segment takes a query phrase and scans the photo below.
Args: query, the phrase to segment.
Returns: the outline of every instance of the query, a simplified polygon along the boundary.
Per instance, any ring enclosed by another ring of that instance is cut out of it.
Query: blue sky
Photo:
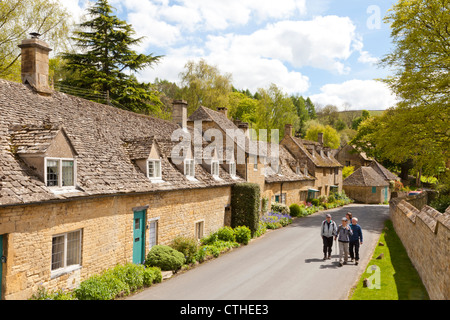
[[[188,60],[205,59],[209,64],[216,65],[222,73],[232,73],[234,87],[254,92],[259,88],[268,88],[273,82],[287,93],[307,96],[320,105],[333,104],[342,109],[356,109],[383,110],[395,104],[395,98],[384,84],[372,80],[387,76],[389,71],[376,66],[376,62],[391,50],[390,29],[382,20],[387,11],[396,1],[389,0],[228,0],[109,0],[117,10],[117,15],[132,25],[139,36],[145,36],[145,40],[135,49],[141,52],[165,56],[161,63],[140,73],[138,77],[142,80],[152,82],[156,77],[179,83],[179,74]],[[83,10],[88,4],[88,0],[62,0],[78,21],[83,15]]]

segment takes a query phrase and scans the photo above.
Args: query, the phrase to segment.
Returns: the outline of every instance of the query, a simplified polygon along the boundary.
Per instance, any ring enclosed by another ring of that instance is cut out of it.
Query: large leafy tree
[[[92,19],[79,25],[79,30],[75,32],[73,39],[81,52],[62,54],[65,61],[65,69],[69,72],[62,82],[62,85],[93,90],[107,94],[107,100],[115,106],[141,113],[157,113],[162,104],[157,95],[156,91],[151,84],[138,82],[134,73],[152,66],[160,60],[162,56],[155,56],[151,54],[139,54],[132,50],[131,46],[139,44],[144,38],[134,38],[135,32],[131,25],[114,15],[112,6],[105,0],[99,0],[87,10]]]
[[[305,139],[312,141],[318,141],[318,134],[323,132],[323,140],[324,146],[330,148],[335,149],[339,148],[340,144],[340,136],[338,132],[334,128],[329,125],[323,126],[325,125],[318,124],[316,125],[312,125],[308,128]]]
[[[450,156],[450,84],[450,0],[399,0],[386,16],[385,21],[391,24],[392,31],[391,35],[394,46],[393,51],[384,57],[381,64],[394,70],[394,75],[383,80],[399,98],[399,102],[396,108],[386,113],[379,121],[378,138],[374,137],[377,141],[378,151],[383,153],[385,157],[393,161],[400,162],[412,159],[416,172],[426,172],[431,175],[439,172]]]
[[[228,107],[229,101],[229,96],[232,92],[232,77],[230,73],[221,74],[220,70],[215,66],[208,64],[204,59],[200,59],[198,62],[192,61],[188,61],[185,66],[184,70],[180,73],[180,77],[183,88],[182,96],[188,103],[188,112],[189,114],[196,110],[200,106],[204,106],[214,110],[220,107]]]
[[[48,42],[54,51],[65,49],[68,45],[67,39],[71,25],[68,13],[66,11],[58,0],[2,0],[0,3],[0,77],[19,82],[21,81],[20,68],[20,58],[21,52],[17,45],[32,32],[40,33],[44,39]]]

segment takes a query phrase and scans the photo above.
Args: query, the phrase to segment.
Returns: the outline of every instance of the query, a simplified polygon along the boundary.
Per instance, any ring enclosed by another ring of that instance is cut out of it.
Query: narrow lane
[[[253,241],[247,246],[236,249],[214,260],[205,263],[195,268],[128,298],[132,300],[237,300],[252,300],[257,299],[280,300],[323,299],[346,299],[349,291],[363,272],[369,260],[389,213],[389,206],[352,204],[343,208],[338,208],[296,220],[292,225],[269,233]],[[320,235],[320,226],[326,213],[330,213],[339,226],[341,219],[348,211],[352,212],[354,217],[357,217],[363,230],[364,242],[360,250],[360,263],[357,267],[352,263],[339,268],[337,260],[337,253],[333,244],[332,260],[323,261],[322,242]]]

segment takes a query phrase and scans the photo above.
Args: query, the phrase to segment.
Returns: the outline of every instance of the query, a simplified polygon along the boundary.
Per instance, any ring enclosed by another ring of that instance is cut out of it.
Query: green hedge
[[[184,254],[174,249],[169,246],[161,245],[154,245],[147,255],[145,263],[146,266],[155,267],[159,267],[163,271],[173,271],[175,272],[180,269],[185,262],[185,258]]]
[[[232,214],[231,219],[231,227],[235,228],[239,226],[247,226],[251,230],[251,234],[254,235],[258,229],[260,194],[260,188],[258,184],[250,183],[240,183],[242,184],[237,184],[232,187],[231,198],[231,210]]]

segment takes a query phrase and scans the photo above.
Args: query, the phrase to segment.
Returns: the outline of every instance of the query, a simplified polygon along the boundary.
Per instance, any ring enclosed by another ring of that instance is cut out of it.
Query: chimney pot
[[[228,109],[225,107],[220,107],[216,109],[218,110],[217,111],[225,115],[226,118],[227,116]]]
[[[32,39],[25,39],[19,46],[21,49],[21,71],[22,83],[31,85],[39,94],[50,95],[52,92],[49,85],[49,52],[52,51],[47,43],[37,38],[41,35],[37,33],[31,33]]]
[[[319,144],[323,145],[324,139],[323,140],[324,133],[318,133],[318,140]]]
[[[292,136],[292,132],[293,126],[290,124],[285,124],[285,136],[290,136],[290,137]]]
[[[173,100],[173,112],[172,119],[173,117],[173,122],[179,125],[183,129],[187,128],[187,109],[188,103],[184,100]]]

